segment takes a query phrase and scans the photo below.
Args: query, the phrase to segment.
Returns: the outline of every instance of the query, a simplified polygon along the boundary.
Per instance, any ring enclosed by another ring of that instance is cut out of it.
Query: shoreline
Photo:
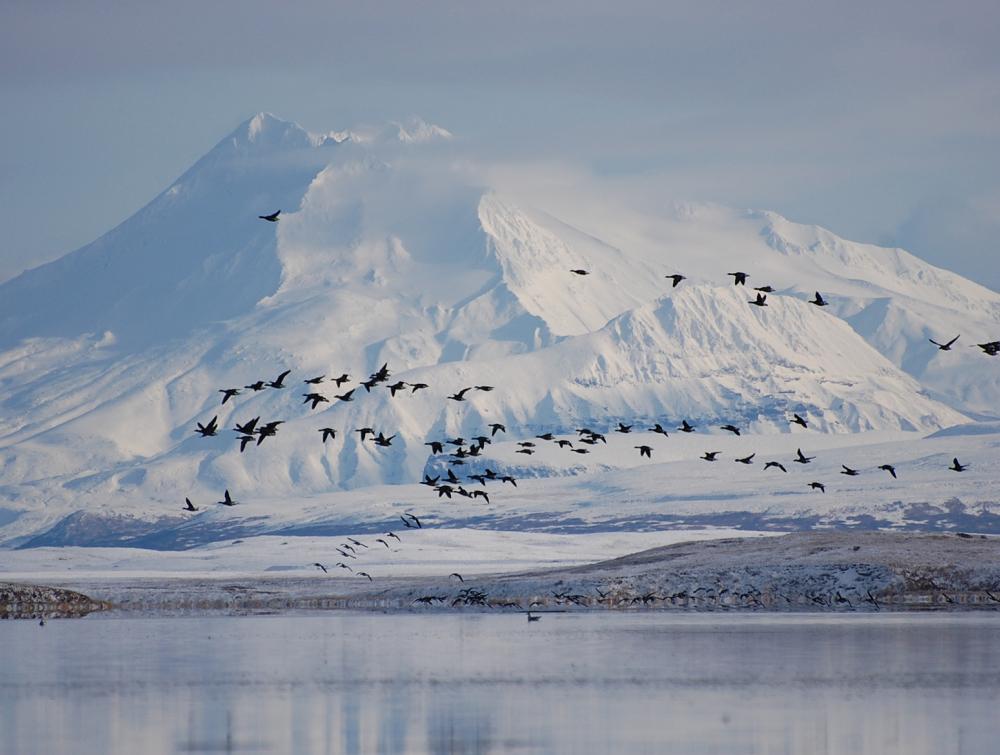
[[[367,583],[355,578],[320,574],[307,577],[270,575],[194,577],[188,573],[135,577],[120,573],[99,578],[49,574],[33,582],[0,582],[0,618],[70,617],[105,611],[117,616],[194,616],[329,610],[436,613],[456,611],[601,611],[796,612],[961,611],[1000,610],[1000,538],[962,534],[905,534],[886,532],[810,532],[763,538],[734,538],[676,543],[586,565],[464,576],[464,582],[450,576],[394,576]]]

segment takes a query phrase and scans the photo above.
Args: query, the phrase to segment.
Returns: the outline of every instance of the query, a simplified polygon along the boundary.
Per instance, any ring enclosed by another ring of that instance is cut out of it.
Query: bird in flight
[[[186,505],[183,510],[190,511],[194,512],[200,510],[193,505],[189,498],[185,498]]]
[[[652,448],[649,446],[643,445],[633,447],[640,451],[640,458],[644,456],[651,459],[651,454]]]
[[[585,270],[581,269],[571,269],[570,272],[580,276],[585,276],[589,274],[589,272]]]
[[[414,515],[410,513],[405,513],[404,516],[409,519],[415,524],[416,524],[418,529],[422,529],[422,524],[418,518]]]
[[[341,401],[348,402],[353,401],[352,395],[356,389],[352,389],[343,394],[339,395],[335,395],[335,398]]]
[[[821,483],[817,482],[811,482],[808,486],[815,490],[817,489],[824,493],[825,493],[825,485]]]
[[[690,425],[686,419],[682,421],[682,426],[677,429],[683,432],[688,433],[693,432],[696,428],[696,426]]]
[[[338,389],[342,386],[341,385],[349,380],[349,375],[346,373],[344,373],[340,376],[331,380],[335,383]]]
[[[329,439],[336,439],[336,429],[325,427],[327,428],[320,428],[318,431],[322,433],[322,442],[325,443]]]
[[[259,415],[241,426],[238,422],[233,430],[238,433],[244,435],[249,435],[254,433],[254,429],[260,418]]]
[[[232,499],[227,488],[224,492],[224,499],[216,503],[228,506],[235,506],[238,502]]]
[[[960,472],[964,471],[968,468],[968,464],[961,464],[956,456],[953,460],[953,464],[948,468],[953,471]]]
[[[753,458],[755,457],[755,453],[746,457],[740,458],[735,459],[736,462],[744,464],[749,465],[753,463]]]
[[[270,388],[280,389],[285,387],[283,382],[285,378],[289,374],[291,370],[286,370],[279,375],[275,380],[267,383]]]
[[[371,575],[366,572],[357,572],[357,576],[362,576],[368,578],[370,582],[373,581]]]
[[[257,218],[267,221],[272,222],[277,222],[281,211],[280,209],[269,215],[261,215]]]
[[[951,350],[952,345],[960,338],[960,335],[956,335],[955,337],[946,343],[942,344],[937,342],[932,339],[928,339],[931,343],[938,347],[939,350],[943,351],[947,351]]]
[[[797,458],[793,459],[794,462],[803,464],[807,464],[817,457],[814,456],[812,457],[807,457],[802,453],[801,449],[797,449]]]
[[[760,292],[767,294],[768,293],[773,293],[774,290],[772,286],[767,285],[760,287],[755,287],[754,290]]]
[[[728,276],[734,277],[734,285],[745,285],[747,277],[750,277],[744,272],[735,272],[733,273],[727,273]]]
[[[408,385],[411,387],[411,395],[415,393],[419,390],[429,388],[428,384],[424,383],[412,383]]]
[[[878,469],[883,470],[889,472],[894,479],[898,478],[897,477],[896,471],[894,466],[889,464],[884,464],[880,466],[879,465]]]
[[[304,404],[312,402],[311,409],[315,410],[320,402],[330,402],[327,398],[317,393],[310,393],[308,394],[302,394],[305,398]]]
[[[859,474],[858,470],[854,469],[842,464],[842,471],[839,473],[849,476],[856,476]]]
[[[828,302],[824,299],[818,291],[816,291],[814,299],[809,301],[808,303],[813,304],[820,307],[827,306]]]
[[[748,303],[760,307],[764,307],[768,306],[766,302],[767,297],[766,294],[758,292],[756,296],[755,300],[748,300]]]
[[[793,414],[793,419],[788,421],[791,423],[798,424],[805,428],[809,427],[807,421],[797,414]]]
[[[632,425],[625,425],[619,421],[616,432],[623,433],[630,433],[631,431]]]
[[[218,418],[216,414],[208,424],[204,425],[197,423],[197,429],[194,431],[198,433],[203,437],[207,437],[216,436],[218,429],[217,422]]]
[[[770,461],[765,463],[764,469],[766,470],[770,468],[775,468],[779,469],[783,472],[787,473],[787,469],[781,463],[774,461]]]
[[[666,275],[665,278],[672,280],[672,288],[676,288],[680,282],[686,279],[686,276],[678,274],[674,274],[670,275]]]
[[[491,437],[496,435],[497,432],[502,432],[506,433],[506,428],[504,424],[498,423],[493,423],[489,425],[491,432]]]
[[[983,352],[990,356],[997,356],[1000,352],[1000,341],[994,341],[981,344],[977,344],[977,347],[983,350]]]
[[[661,423],[657,423],[648,431],[663,435],[668,438],[668,432],[659,424]]]
[[[717,455],[721,452],[717,451],[707,452],[700,458],[703,460],[713,462],[717,460]]]
[[[470,388],[464,388],[446,398],[457,401],[465,401],[465,393],[472,389]]]
[[[448,576],[451,577],[456,577],[460,580],[459,581],[464,583],[464,580],[462,576],[458,573],[452,573]]]
[[[246,434],[238,437],[240,444],[240,453],[244,452],[248,444],[253,442],[256,440],[252,434]]]
[[[730,424],[726,424],[728,425],[720,426],[720,430],[721,429],[728,431],[738,436],[741,434],[739,428]]]
[[[219,392],[224,394],[222,400],[222,406],[231,398],[235,396],[240,395],[241,391],[238,389],[232,388],[227,389],[220,389]]]
[[[312,565],[320,569],[325,573],[329,573],[326,567],[322,564],[318,562],[316,562],[312,564]]]
[[[257,392],[264,389],[265,385],[265,381],[259,380],[251,384],[244,386],[245,388],[253,390],[255,392]]]

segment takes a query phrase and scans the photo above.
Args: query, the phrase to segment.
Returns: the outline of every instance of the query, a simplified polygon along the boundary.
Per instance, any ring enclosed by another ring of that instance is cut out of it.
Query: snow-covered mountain
[[[797,225],[776,215],[703,205],[667,206],[654,213],[619,207],[603,196],[543,197],[484,186],[452,163],[446,130],[425,123],[315,135],[265,113],[241,125],[141,211],[90,245],[0,285],[0,510],[47,512],[39,523],[83,507],[138,510],[147,502],[176,504],[190,490],[233,489],[276,498],[418,480],[430,461],[425,441],[480,434],[489,422],[505,423],[508,438],[633,422],[690,420],[706,427],[732,422],[755,434],[789,433],[787,415],[797,411],[821,432],[934,431],[979,416],[997,416],[1000,364],[968,345],[1000,337],[1000,295],[900,251],[845,241],[818,227]],[[277,436],[241,454],[229,427],[256,416],[285,422]],[[396,380],[429,385],[417,393],[355,386],[385,362]],[[332,400],[313,412],[301,404],[305,377],[351,375],[341,390],[326,381],[314,389]],[[218,390],[270,379],[291,369],[285,390],[245,391],[222,406]],[[397,437],[388,449],[361,442],[354,429],[369,426]],[[224,430],[215,438],[197,438],[192,429],[217,414]],[[749,306],[752,285],[773,285],[766,309]],[[947,338],[963,333],[952,352],[937,352],[926,337]],[[446,398],[460,388],[485,384],[460,403]],[[726,272],[749,272],[749,287],[734,287]],[[805,303],[817,289],[832,303],[826,310]],[[689,277],[676,289],[663,277],[676,271]],[[322,444],[321,427],[336,428],[337,438]],[[281,208],[278,224],[256,218]],[[332,397],[354,387],[350,404]]]

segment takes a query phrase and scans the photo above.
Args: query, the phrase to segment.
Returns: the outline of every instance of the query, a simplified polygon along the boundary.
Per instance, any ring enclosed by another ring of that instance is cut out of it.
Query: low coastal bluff
[[[81,617],[95,611],[105,610],[111,607],[110,603],[95,600],[81,593],[71,590],[46,586],[0,582],[0,619],[17,618],[70,618]]]

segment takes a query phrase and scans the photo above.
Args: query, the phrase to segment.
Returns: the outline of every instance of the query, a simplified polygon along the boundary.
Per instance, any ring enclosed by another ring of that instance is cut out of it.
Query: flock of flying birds
[[[479,484],[468,490],[454,468],[482,455],[498,432],[507,433],[503,423],[488,424],[489,435],[483,434],[467,439],[461,437],[426,442],[432,455],[446,457],[447,471],[434,477],[425,474],[421,484],[432,488],[441,497],[452,499],[453,495],[490,502],[487,482],[518,486],[515,477],[485,467],[481,474],[468,475],[465,482]],[[519,454],[532,455],[537,451],[536,439],[577,454],[590,454],[591,448],[607,443],[605,435],[587,427],[576,430],[576,442],[547,433],[517,442]],[[333,402],[354,402],[357,389],[362,386],[367,394],[379,387],[389,390],[392,397],[406,390],[411,395],[429,387],[426,383],[389,382],[391,374],[387,363],[356,386],[342,393],[331,393]],[[275,437],[284,420],[262,421],[259,415],[233,428],[242,454],[249,445],[259,446],[268,438]],[[312,410],[332,400],[318,391],[323,382],[333,383],[339,391],[352,379],[345,373],[328,380],[325,374],[302,380],[308,392],[301,394]],[[273,380],[258,380],[243,387],[220,389],[222,406],[245,391],[259,392],[268,389],[284,389],[291,370],[284,370]],[[335,549],[343,559],[335,566],[370,580],[374,579],[369,573],[355,569],[345,561],[357,558],[371,546],[349,537]],[[371,427],[355,428],[363,444],[369,437],[376,447],[390,447],[396,434],[388,435]],[[489,385],[476,385],[463,388],[448,396],[448,401],[465,402],[470,391],[487,392],[495,389]],[[760,307],[768,307],[767,296],[776,290],[766,285],[754,288],[756,295],[748,304]],[[206,424],[197,423],[195,432],[204,437],[216,436],[219,429],[217,414]],[[975,345],[989,356],[1000,356],[1000,340]],[[422,522],[409,512],[399,516],[406,528],[422,528]],[[329,427],[319,427],[320,442],[337,439],[338,429]],[[740,271],[729,273],[735,286],[745,286],[750,274]],[[804,455],[800,447],[791,462],[805,466],[817,457]],[[781,461],[769,460],[764,463],[763,470],[774,469],[787,474],[788,470]],[[389,538],[402,542],[398,535],[390,531],[376,541],[392,552]],[[644,443],[634,446],[641,456],[652,460],[653,446]],[[950,351],[960,335],[946,342],[929,341],[942,351]],[[668,438],[669,432],[659,422],[644,430]],[[685,419],[675,430],[684,433],[696,433],[697,427]],[[719,451],[706,451],[699,459],[708,462],[719,462]],[[788,423],[808,428],[808,419],[794,413]],[[887,462],[875,468],[897,478],[897,468]],[[820,308],[830,303],[817,291],[810,303]],[[665,276],[675,289],[686,277],[678,273]],[[619,422],[613,432],[631,434],[635,426]],[[954,458],[948,470],[964,472],[969,466]],[[754,464],[756,452],[733,460],[747,466]],[[841,475],[858,476],[862,471],[842,464]],[[725,423],[719,428],[740,437],[740,427]],[[806,487],[825,493],[827,484],[813,480]],[[219,505],[236,506],[227,488]],[[200,510],[186,497],[184,510],[194,512]],[[259,218],[277,223],[280,211]],[[581,276],[590,275],[586,269],[571,269],[571,273]],[[327,573],[327,566],[317,562],[312,565]]]

